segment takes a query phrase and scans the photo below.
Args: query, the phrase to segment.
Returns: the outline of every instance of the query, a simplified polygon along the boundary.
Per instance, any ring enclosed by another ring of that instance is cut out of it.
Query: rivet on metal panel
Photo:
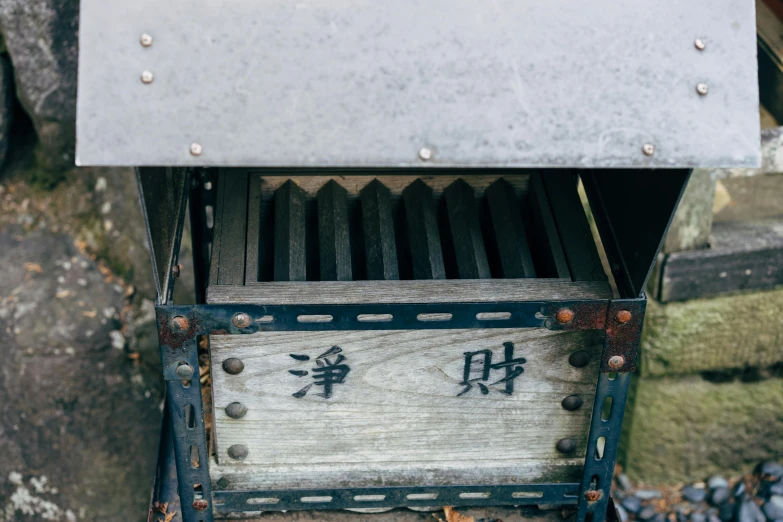
[[[175,331],[182,332],[188,330],[190,324],[188,319],[182,316],[175,316],[171,322],[172,329]]]
[[[707,94],[708,92],[708,88],[707,84],[703,83],[699,83],[696,87],[696,90],[698,94],[703,96]]]
[[[247,408],[242,404],[238,402],[235,402],[228,405],[225,410],[227,416],[233,419],[239,419],[243,417],[247,412]]]
[[[565,308],[558,311],[556,315],[556,319],[560,324],[564,324],[568,323],[572,321],[574,317],[574,312],[569,309]]]
[[[590,361],[590,357],[589,353],[583,350],[580,350],[570,355],[569,360],[569,364],[574,367],[579,368],[584,367],[588,365]]]
[[[238,460],[243,460],[247,457],[248,453],[248,449],[245,445],[237,444],[229,447],[227,451],[229,456],[233,459]]]
[[[237,313],[232,320],[233,324],[238,328],[245,328],[251,325],[251,319],[249,315],[245,313]]]
[[[419,158],[424,161],[430,160],[432,157],[432,150],[426,147],[422,147],[419,151]]]
[[[625,362],[625,358],[619,355],[614,356],[610,357],[607,364],[613,370],[618,370],[624,366]]]
[[[189,363],[183,362],[178,365],[175,371],[178,377],[183,378],[181,379],[186,379],[192,376],[194,372],[193,368]]]
[[[152,72],[148,71],[143,71],[141,74],[141,81],[145,84],[149,84],[153,82],[154,77]]]
[[[618,323],[624,324],[628,322],[632,318],[632,314],[627,310],[619,310],[615,316],[616,319]]]
[[[642,148],[642,150],[645,155],[650,156],[654,155],[655,151],[655,149],[654,145],[650,144],[644,144]]]
[[[564,409],[568,411],[575,411],[579,409],[583,405],[584,401],[579,395],[571,395],[566,397],[562,400],[561,404]]]
[[[223,361],[222,366],[225,372],[234,375],[238,374],[242,372],[244,368],[244,363],[240,359],[236,358],[230,358]]]
[[[701,39],[696,39],[694,43],[695,46],[697,50],[701,51],[705,49],[706,47],[705,41]]]
[[[566,454],[570,454],[577,450],[577,444],[575,440],[570,438],[565,438],[558,441],[556,445],[556,449],[561,453]]]
[[[140,42],[143,47],[148,47],[152,45],[153,40],[151,35],[144,33],[146,34],[142,34],[140,38]]]
[[[198,143],[192,143],[190,147],[190,151],[191,155],[195,156],[199,156],[201,155],[203,150],[202,146]]]

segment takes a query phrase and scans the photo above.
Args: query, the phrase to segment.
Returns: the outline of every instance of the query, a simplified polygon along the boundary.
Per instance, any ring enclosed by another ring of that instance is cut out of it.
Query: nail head
[[[232,320],[233,324],[238,328],[245,328],[251,325],[251,319],[249,315],[245,313],[237,313]]]
[[[579,368],[585,367],[589,364],[590,360],[590,355],[585,350],[581,350],[571,354],[569,358],[569,364],[574,367]]]
[[[704,83],[701,83],[697,84],[696,89],[697,93],[702,96],[706,95],[708,92],[708,85]]]
[[[620,369],[624,366],[625,362],[624,356],[616,355],[609,358],[608,363],[609,368],[616,371]]]
[[[229,374],[234,375],[241,373],[244,369],[244,365],[243,361],[237,358],[230,358],[223,361],[222,366],[225,372]]]
[[[425,161],[430,160],[432,156],[432,150],[426,147],[422,147],[419,151],[419,156],[421,160]]]
[[[654,155],[655,151],[655,149],[654,145],[650,144],[644,144],[642,148],[642,150],[645,155],[650,156]]]
[[[705,49],[706,45],[706,43],[701,39],[696,39],[694,43],[695,46],[697,50],[701,51]]]
[[[140,40],[141,45],[145,47],[148,47],[152,45],[153,40],[151,35],[145,33],[141,35]]]
[[[247,457],[248,453],[248,449],[245,445],[237,444],[229,447],[227,451],[229,456],[230,457],[235,460],[243,460]]]
[[[178,365],[175,371],[178,377],[182,379],[187,379],[191,377],[194,372],[193,368],[189,363],[183,362]]]
[[[561,404],[564,409],[568,411],[573,411],[577,410],[583,406],[584,400],[578,395],[571,395],[566,397],[562,400]]]
[[[190,147],[190,151],[191,155],[195,156],[199,156],[201,155],[203,150],[202,146],[198,143],[192,143]]]
[[[558,441],[556,445],[556,449],[561,453],[566,454],[570,454],[575,452],[577,448],[577,444],[575,440],[570,438],[565,438]]]
[[[574,312],[568,308],[564,308],[559,310],[556,315],[557,322],[561,324],[565,324],[572,321],[574,317]]]
[[[148,71],[143,71],[141,74],[141,81],[145,84],[149,84],[153,82],[154,77],[152,72]]]
[[[616,313],[616,319],[618,323],[624,324],[630,321],[632,317],[632,314],[627,310],[621,310]]]
[[[189,329],[189,320],[183,316],[176,316],[172,319],[171,324],[172,328],[176,331],[182,332]]]

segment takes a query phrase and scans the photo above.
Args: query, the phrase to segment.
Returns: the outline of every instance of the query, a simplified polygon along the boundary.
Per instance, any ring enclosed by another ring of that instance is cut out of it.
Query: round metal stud
[[[235,460],[243,460],[247,457],[248,453],[248,449],[245,445],[237,444],[229,447],[227,451],[229,456],[230,457]]]
[[[569,358],[569,364],[574,367],[579,368],[585,367],[589,364],[590,360],[590,356],[588,352],[581,350],[571,354]]]
[[[421,160],[426,161],[430,160],[432,157],[432,150],[426,147],[422,147],[419,151],[418,155]]]
[[[708,85],[704,83],[700,83],[696,85],[696,90],[699,95],[704,96],[708,94]]]
[[[202,146],[198,143],[192,143],[190,147],[190,154],[194,156],[199,156],[202,154],[203,150]]]
[[[559,324],[564,324],[568,323],[573,320],[574,316],[574,312],[569,309],[565,308],[560,310],[556,313],[556,318]]]
[[[244,363],[240,359],[236,358],[230,358],[223,361],[222,366],[223,370],[227,373],[232,375],[236,375],[242,372],[244,368]]]
[[[695,48],[700,51],[702,51],[706,48],[706,44],[704,40],[700,39],[696,39],[694,43]]]
[[[225,410],[227,416],[233,419],[239,419],[243,417],[247,412],[247,408],[242,404],[238,402],[233,402],[226,407]]]
[[[621,310],[617,312],[615,317],[617,321],[618,322],[622,324],[628,323],[631,319],[632,318],[632,314],[627,310]]]
[[[625,362],[624,356],[616,355],[609,358],[608,363],[609,368],[616,371],[620,369],[624,366]]]
[[[204,511],[208,509],[209,505],[208,501],[204,499],[198,499],[193,501],[192,506],[195,510],[200,511]]]
[[[654,145],[650,144],[644,144],[642,148],[643,153],[647,156],[653,156],[655,152],[655,148]]]
[[[148,34],[144,33],[146,34],[142,34],[140,38],[140,42],[143,47],[149,47],[152,45],[153,41],[152,36]]]
[[[561,453],[566,454],[570,454],[575,452],[577,448],[577,444],[575,440],[570,438],[565,438],[558,441],[556,445],[556,449]]]
[[[562,400],[561,404],[564,409],[568,411],[575,411],[582,407],[585,401],[578,395],[571,395],[566,397]]]
[[[251,319],[249,315],[245,313],[238,313],[232,318],[232,323],[238,328],[245,328],[251,325]]]
[[[182,316],[175,316],[171,321],[171,325],[172,329],[176,331],[181,332],[185,331],[189,329],[189,320]]]
[[[141,74],[141,81],[145,84],[149,84],[153,82],[154,78],[154,76],[152,72],[148,71],[143,71]]]
[[[193,375],[194,371],[193,367],[189,363],[183,362],[178,365],[175,371],[176,375],[182,379],[188,379]]]

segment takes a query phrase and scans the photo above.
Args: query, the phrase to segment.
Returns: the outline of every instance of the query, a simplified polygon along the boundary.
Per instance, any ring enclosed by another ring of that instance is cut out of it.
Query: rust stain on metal
[[[606,333],[601,372],[631,372],[636,370],[637,362],[645,305],[645,300],[620,300],[611,302],[606,327]],[[623,359],[622,363],[615,358],[617,355]]]
[[[546,323],[546,327],[553,330],[580,330],[603,329],[606,322],[607,306],[607,302],[577,302],[575,303],[564,303],[560,304],[554,303],[541,309],[542,314],[550,318]],[[560,313],[566,311],[571,313],[571,319],[565,323],[561,322],[561,318],[566,319]]]
[[[568,308],[564,308],[557,311],[556,317],[557,321],[561,324],[565,324],[571,322],[574,318],[574,312]]]
[[[598,490],[589,490],[585,492],[585,499],[589,502],[595,502],[602,498],[602,491]]]
[[[162,346],[166,346],[172,349],[181,349],[186,342],[193,337],[198,326],[197,321],[192,321],[188,320],[188,326],[186,330],[180,331],[173,331],[170,318],[168,314],[161,310],[156,310],[156,316],[159,333],[159,341]]]

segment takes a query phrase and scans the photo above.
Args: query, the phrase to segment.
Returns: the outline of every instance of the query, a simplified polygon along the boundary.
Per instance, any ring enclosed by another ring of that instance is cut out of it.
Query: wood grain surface
[[[540,329],[292,332],[267,332],[244,336],[212,336],[211,341],[217,456],[218,464],[210,469],[214,480],[230,474],[232,486],[289,488],[388,485],[498,483],[530,482],[537,480],[572,480],[584,453],[604,334],[600,331],[554,332]],[[508,382],[496,382],[509,375],[504,366],[491,368],[486,378],[484,352],[473,356],[469,374],[470,388],[464,384],[466,353],[490,350],[492,366],[514,358],[511,369],[524,368],[509,390]],[[325,367],[342,367],[341,382],[333,384],[329,394],[316,378]],[[244,372],[232,376],[220,370],[224,358],[239,357],[245,364]],[[567,363],[570,353],[585,349],[592,357],[587,367],[575,368]],[[572,413],[561,408],[561,400],[572,393],[584,397],[584,407]],[[575,438],[578,448],[573,455],[562,455],[554,448],[559,438]],[[249,450],[246,460],[236,462],[227,456],[228,447],[243,443]],[[224,409],[234,401],[247,406],[246,416],[231,420]]]

